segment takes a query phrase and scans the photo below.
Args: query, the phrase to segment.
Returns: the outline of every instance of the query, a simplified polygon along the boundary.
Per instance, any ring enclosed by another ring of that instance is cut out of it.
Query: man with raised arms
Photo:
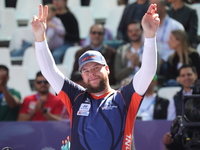
[[[103,150],[101,149],[112,150],[131,149],[131,144],[135,118],[139,107],[145,93],[156,72],[157,59],[156,39],[155,39],[160,20],[156,12],[157,7],[156,4],[151,4],[148,9],[142,20],[142,24],[144,31],[145,39],[143,56],[141,68],[138,71],[131,82],[117,90],[110,88],[108,76],[110,72],[109,73],[109,68],[103,56],[99,52],[93,51],[88,51],[81,55],[79,59],[79,70],[87,87],[86,89],[66,78],[57,68],[47,44],[45,33],[46,25],[46,20],[48,13],[48,7],[39,6],[39,13],[38,17],[34,16],[32,22],[31,21],[33,31],[35,36],[35,45],[38,62],[42,72],[45,77],[66,106],[70,116],[71,134],[71,150]]]

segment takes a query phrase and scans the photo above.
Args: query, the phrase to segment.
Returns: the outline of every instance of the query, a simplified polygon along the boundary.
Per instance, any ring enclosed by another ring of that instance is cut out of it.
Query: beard
[[[141,41],[141,36],[138,37],[134,39],[131,39],[130,37],[130,42],[137,42]]]
[[[43,95],[47,94],[48,92],[49,94],[49,90],[45,88],[41,89],[38,89],[38,92]]]
[[[86,88],[87,86],[87,91],[90,93],[98,93],[104,90],[105,90],[105,89],[107,85],[107,80],[109,80],[105,77],[103,78],[101,78],[101,79],[98,86],[97,87],[93,87],[89,84],[87,84],[87,85]]]

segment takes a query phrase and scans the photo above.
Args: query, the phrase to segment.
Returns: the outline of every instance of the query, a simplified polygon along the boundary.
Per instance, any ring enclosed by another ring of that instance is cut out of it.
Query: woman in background
[[[181,66],[185,64],[188,64],[193,66],[196,68],[198,76],[199,79],[200,75],[200,57],[197,51],[194,49],[190,47],[187,35],[185,31],[177,30],[175,30],[171,32],[169,41],[168,41],[170,48],[174,50],[174,52],[173,54],[169,56],[167,63],[167,75],[166,73],[167,81],[167,86],[174,86],[179,85],[178,82],[179,82],[178,79],[179,72],[178,71]]]
[[[80,40],[79,36],[79,32],[78,23],[74,15],[72,14],[67,6],[67,0],[52,0],[53,4],[56,9],[56,17],[60,18],[65,28],[66,33],[65,36],[65,41],[64,46],[62,46],[54,50],[52,54],[56,63],[57,64],[63,63],[62,62],[62,60],[65,53],[67,49],[68,48],[75,45],[75,44],[79,44]]]

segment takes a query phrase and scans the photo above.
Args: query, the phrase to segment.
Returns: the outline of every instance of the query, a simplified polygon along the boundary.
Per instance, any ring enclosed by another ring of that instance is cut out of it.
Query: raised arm
[[[142,25],[144,32],[145,39],[144,46],[143,56],[142,60],[142,64],[140,69],[136,74],[134,77],[133,81],[133,85],[135,90],[139,95],[143,95],[146,91],[156,72],[157,66],[157,57],[156,38],[156,32],[160,23],[160,20],[158,14],[156,13],[157,7],[157,5],[155,4],[151,4],[148,9],[146,14],[143,17],[142,21]]]
[[[45,6],[43,11],[43,5],[39,5],[39,13],[37,18],[37,16],[33,16],[33,19],[31,23],[35,38],[35,42],[36,56],[42,73],[51,85],[57,94],[58,93],[60,92],[64,82],[64,76],[58,69],[51,54],[51,53],[47,44],[45,32],[47,26],[46,22],[47,22],[48,11],[48,7],[46,6]]]

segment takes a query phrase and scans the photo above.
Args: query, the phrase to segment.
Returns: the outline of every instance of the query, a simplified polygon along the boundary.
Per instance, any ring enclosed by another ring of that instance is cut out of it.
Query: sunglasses
[[[49,84],[48,81],[43,80],[45,81],[40,80],[42,81],[36,81],[37,84],[43,84],[41,83],[48,84]]]
[[[94,34],[102,35],[105,33],[101,32],[91,31],[91,34],[96,35]]]

